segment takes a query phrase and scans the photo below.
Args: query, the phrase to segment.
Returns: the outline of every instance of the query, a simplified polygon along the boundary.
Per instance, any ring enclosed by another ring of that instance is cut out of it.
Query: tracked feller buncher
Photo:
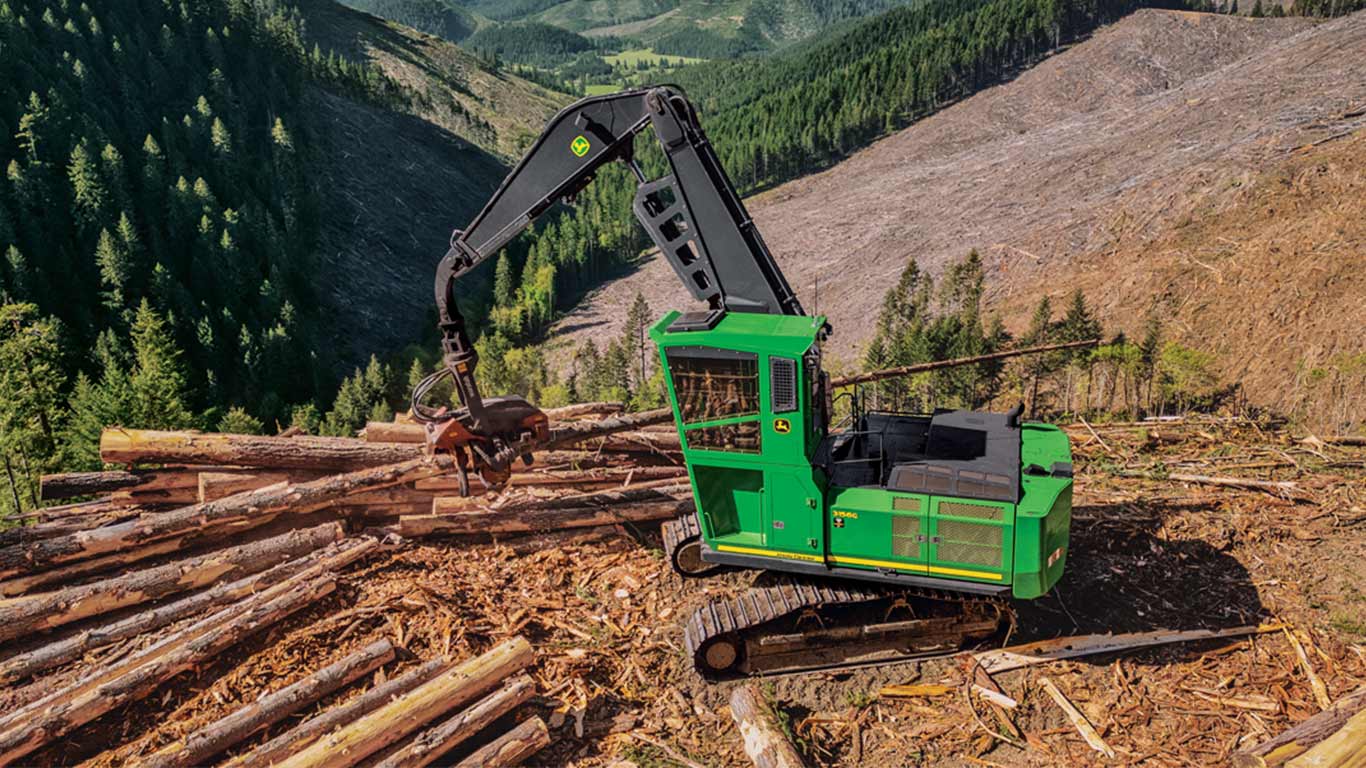
[[[831,331],[824,317],[807,315],[749,217],[683,93],[675,87],[656,87],[582,99],[558,114],[467,229],[455,233],[436,276],[436,296],[446,367],[415,388],[412,412],[426,426],[430,446],[456,454],[462,481],[473,472],[489,487],[503,482],[514,459],[526,460],[548,438],[548,419],[522,397],[481,398],[475,378],[477,357],[456,304],[455,281],[494,254],[560,200],[571,201],[608,162],[623,162],[639,181],[633,212],[704,311],[669,312],[649,330],[659,349],[697,511],[664,526],[666,552],[677,573],[704,578],[725,567],[762,570],[751,589],[732,599],[714,600],[689,616],[684,627],[685,644],[700,673],[709,679],[892,660],[953,650],[1002,635],[1014,617],[1008,600],[1041,597],[1058,581],[1066,564],[1073,483],[1069,441],[1056,426],[1022,421],[1020,407],[1003,414],[948,409],[920,415],[865,410],[854,395],[849,420],[832,429],[831,387],[821,365],[821,345]],[[652,127],[671,173],[649,180],[634,158],[634,138]],[[424,394],[442,377],[452,377],[463,407],[453,411],[423,405]]]

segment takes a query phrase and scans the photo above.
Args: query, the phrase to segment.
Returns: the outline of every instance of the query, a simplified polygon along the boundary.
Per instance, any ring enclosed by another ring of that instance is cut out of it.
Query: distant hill
[[[987,263],[988,302],[1018,331],[1041,294],[1060,297],[1082,286],[1109,324],[1135,332],[1150,309],[1169,319],[1172,337],[1218,354],[1221,373],[1241,382],[1253,400],[1295,409],[1320,371],[1335,365],[1360,366],[1360,318],[1366,314],[1362,179],[1366,171],[1366,60],[1343,52],[1366,50],[1366,13],[1320,23],[1304,19],[1260,19],[1141,10],[1007,82],[963,101],[857,153],[828,171],[777,187],[749,201],[751,211],[806,306],[830,314],[836,333],[826,353],[853,363],[873,331],[872,321],[883,292],[912,257],[934,275],[975,247]],[[633,274],[609,285],[560,324],[575,329],[561,344],[618,334],[622,308],[640,290],[656,309],[688,306],[669,267],[654,257]]]
[[[417,30],[454,42],[460,42],[475,32],[481,24],[481,20],[474,14],[448,0],[343,0],[343,4]]]
[[[624,37],[670,55],[706,58],[727,58],[780,46],[806,38],[841,21],[879,13],[900,5],[910,4],[913,0],[683,0],[465,0],[458,0],[466,9],[498,21],[537,21],[592,36]]]

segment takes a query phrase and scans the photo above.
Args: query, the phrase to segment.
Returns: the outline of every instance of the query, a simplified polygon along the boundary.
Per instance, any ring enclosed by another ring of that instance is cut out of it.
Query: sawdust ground
[[[34,764],[122,765],[382,636],[405,650],[382,674],[390,676],[439,653],[468,658],[508,635],[523,634],[535,645],[539,696],[524,712],[538,711],[552,723],[556,741],[533,765],[603,765],[622,755],[646,765],[667,765],[660,751],[631,733],[658,741],[704,765],[745,765],[725,703],[732,684],[708,685],[695,676],[681,649],[681,619],[707,599],[741,590],[754,576],[741,571],[687,583],[667,571],[656,529],[623,531],[520,554],[510,545],[431,541],[377,557],[347,573],[336,595],[140,703],[100,719],[34,757]],[[1366,557],[1365,457],[1360,449],[1305,449],[1283,436],[1244,428],[1200,430],[1177,445],[1151,446],[1136,435],[1109,434],[1104,445],[1078,440],[1078,489],[1070,563],[1058,590],[1020,608],[1015,641],[1087,632],[1230,627],[1275,618],[1306,631],[1312,664],[1334,698],[1366,681],[1366,585],[1358,564]],[[1083,764],[1095,757],[1035,683],[1045,673],[1082,709],[1126,761],[1173,765],[1222,763],[1242,739],[1258,740],[1318,711],[1312,691],[1285,637],[1277,633],[1250,639],[1182,645],[1063,663],[998,675],[998,683],[1021,702],[1015,718],[1030,740],[1025,749],[991,740],[977,720],[997,728],[989,712],[958,694],[919,700],[878,699],[877,690],[888,683],[961,681],[963,673],[955,659],[778,678],[765,684],[813,761],[819,765]],[[1113,476],[1113,465],[1233,466],[1283,455],[1300,466],[1234,475],[1297,479],[1316,503],[1298,503],[1263,494]],[[365,687],[359,684],[324,701],[321,707],[344,701]],[[242,748],[279,733],[278,725]]]

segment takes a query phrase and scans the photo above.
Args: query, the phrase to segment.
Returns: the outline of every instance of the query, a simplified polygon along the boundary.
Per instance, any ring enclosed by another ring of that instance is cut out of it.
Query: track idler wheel
[[[668,554],[673,570],[681,576],[688,578],[699,578],[709,576],[721,570],[723,566],[703,561],[701,555],[702,546],[700,532],[690,515],[678,519],[667,521],[663,526],[663,534],[665,550]]]
[[[743,642],[738,636],[728,634],[718,636],[708,641],[696,652],[694,660],[699,672],[709,680],[737,675],[745,656],[745,650]]]

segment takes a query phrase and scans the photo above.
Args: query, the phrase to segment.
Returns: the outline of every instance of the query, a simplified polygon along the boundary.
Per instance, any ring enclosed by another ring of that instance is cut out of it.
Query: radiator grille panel
[[[892,510],[906,512],[919,512],[921,508],[920,500],[915,498],[894,497],[892,503]]]
[[[937,546],[936,560],[958,562],[998,568],[1002,567],[1003,529],[997,526],[939,519],[937,533],[940,540]]]
[[[942,515],[983,520],[1002,521],[1002,508],[998,507],[958,502],[940,502],[938,506],[938,514]]]
[[[774,357],[770,359],[770,373],[772,409],[775,413],[789,412],[797,409],[796,370],[796,361],[788,358]]]
[[[892,520],[892,551],[894,556],[905,558],[920,559],[920,550],[921,518],[908,516],[894,516]]]

